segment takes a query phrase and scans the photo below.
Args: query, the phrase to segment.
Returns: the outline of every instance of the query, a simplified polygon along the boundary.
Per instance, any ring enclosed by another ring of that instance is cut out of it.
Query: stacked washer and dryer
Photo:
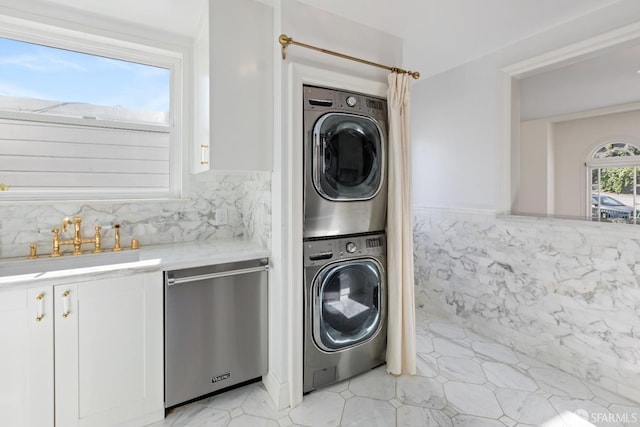
[[[380,365],[385,361],[387,331],[386,326],[386,243],[385,234],[387,199],[386,170],[387,104],[384,98],[339,90],[305,85],[303,98],[304,188],[304,340],[303,391],[307,393],[319,387],[341,381]]]

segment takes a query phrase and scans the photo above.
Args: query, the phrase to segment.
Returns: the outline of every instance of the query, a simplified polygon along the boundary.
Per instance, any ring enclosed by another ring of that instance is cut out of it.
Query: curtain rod
[[[381,64],[358,58],[337,52],[321,48],[296,41],[284,34],[279,35],[279,41],[282,46],[282,60],[286,59],[287,47],[291,44],[317,51],[342,58],[385,69],[398,73],[403,73],[408,74],[415,79],[420,78],[420,73],[416,71],[409,71],[397,67],[393,67]]]

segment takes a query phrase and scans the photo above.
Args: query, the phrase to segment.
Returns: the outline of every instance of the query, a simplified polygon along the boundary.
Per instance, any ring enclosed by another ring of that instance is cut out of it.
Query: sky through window
[[[170,70],[163,68],[66,50],[4,38],[0,38],[0,97],[24,98],[53,101],[58,105],[69,104],[87,104],[99,106],[168,113],[170,102]]]

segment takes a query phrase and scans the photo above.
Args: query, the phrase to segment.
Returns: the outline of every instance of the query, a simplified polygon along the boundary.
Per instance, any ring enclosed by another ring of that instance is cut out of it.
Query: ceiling
[[[419,70],[425,77],[454,67],[582,15],[615,3],[620,0],[353,0],[298,0],[309,5],[381,30],[403,39],[405,44],[405,67]],[[38,2],[69,7],[131,22],[139,25],[152,26],[186,36],[192,35],[202,11],[202,0],[32,0]],[[280,0],[259,0],[266,3],[274,3]],[[8,0],[0,0],[0,4],[13,3]]]
[[[85,12],[95,15],[102,16],[174,33],[185,36],[193,36],[203,11],[203,4],[207,0],[71,0],[25,0],[38,4],[60,6]],[[0,0],[0,4],[15,3],[15,0]]]
[[[433,75],[480,57],[520,40],[614,3],[619,0],[392,0],[298,0],[309,5],[380,29],[403,39],[405,44],[405,68],[419,70],[423,76]]]
[[[591,111],[624,104],[629,104],[640,100],[640,45],[632,44],[618,47],[596,56],[591,56],[581,61],[572,63],[559,68],[537,74],[521,80],[521,120],[529,120],[560,116],[580,112]]]

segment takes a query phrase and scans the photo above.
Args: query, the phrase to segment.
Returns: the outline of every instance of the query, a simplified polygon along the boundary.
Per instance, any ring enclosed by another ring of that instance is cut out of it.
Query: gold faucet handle
[[[30,248],[29,255],[28,259],[34,259],[38,257],[37,254],[37,242],[36,244],[35,242],[30,244]]]
[[[114,234],[114,246],[112,250],[113,251],[120,251],[122,250],[120,240],[120,231],[121,225],[119,224],[115,224],[114,226],[113,224]]]
[[[93,252],[95,253],[99,253],[103,252],[102,247],[101,249],[102,240],[101,231],[102,227],[98,225],[99,226],[95,226],[95,233],[94,240],[95,248]]]
[[[57,257],[61,256],[60,249],[60,238],[59,234],[61,230],[57,228],[53,228],[52,231],[54,233],[53,242],[53,250],[51,256],[53,257]]]

